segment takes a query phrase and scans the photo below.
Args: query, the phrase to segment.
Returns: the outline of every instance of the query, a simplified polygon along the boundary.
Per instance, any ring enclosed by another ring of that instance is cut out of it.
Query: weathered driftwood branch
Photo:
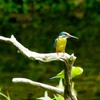
[[[66,53],[65,53],[63,57],[63,53],[59,53],[59,57],[56,53],[48,53],[44,54],[31,51],[26,48],[16,40],[16,39],[12,34],[11,38],[5,38],[7,37],[0,36],[0,40],[11,43],[17,47],[21,53],[22,53],[30,59],[34,60],[38,60],[44,62],[48,62],[56,60],[62,60],[62,58],[67,59],[71,58],[70,57],[70,55]]]
[[[38,60],[44,62],[48,62],[57,60],[65,62],[65,70],[64,68],[65,72],[64,70],[65,74],[65,80],[64,84],[65,84],[64,96],[65,100],[77,100],[76,98],[72,93],[72,82],[71,73],[73,64],[76,58],[73,54],[71,55],[70,55],[66,53],[62,54],[64,53],[59,53],[59,55],[58,55],[55,53],[48,53],[44,54],[31,51],[26,48],[16,40],[16,39],[12,34],[11,38],[7,38],[2,36],[0,36],[0,40],[7,42],[10,42],[11,43],[19,49],[19,51],[30,59],[33,60]],[[59,93],[57,89],[56,93],[57,92]],[[48,88],[46,87],[44,86],[44,88]]]
[[[25,78],[13,78],[12,82],[13,81],[15,83],[22,82],[30,84],[36,86],[41,87],[45,89],[50,90],[59,94],[62,95],[64,94],[64,90],[58,88],[50,85],[45,84],[38,82],[33,81]]]

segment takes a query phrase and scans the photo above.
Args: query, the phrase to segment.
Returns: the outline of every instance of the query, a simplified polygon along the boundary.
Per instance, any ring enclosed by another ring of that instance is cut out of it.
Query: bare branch
[[[72,76],[71,78],[72,67],[76,58],[74,55],[75,54],[70,55],[66,53],[62,54],[64,53],[59,53],[57,56],[57,53],[48,53],[42,54],[44,53],[39,53],[31,51],[26,48],[16,40],[16,39],[12,34],[11,38],[7,38],[2,36],[0,36],[0,40],[4,41],[5,42],[9,42],[11,43],[19,49],[19,51],[30,59],[33,60],[38,60],[44,62],[48,62],[57,60],[65,62],[65,67],[64,72],[65,72],[64,76],[65,84],[64,82],[65,86],[64,85],[65,89],[64,91],[63,91],[55,87],[51,86],[41,83],[36,82],[23,78],[15,78],[14,77],[13,82],[22,82],[29,83],[33,85],[40,86],[46,89],[48,89],[56,92],[60,94],[64,94],[64,96],[65,100],[77,100],[77,98],[73,95],[72,90]]]
[[[38,82],[33,81],[25,78],[13,78],[12,82],[13,81],[15,83],[21,82],[28,83],[32,85],[44,88],[48,90],[50,90],[59,94],[62,95],[64,94],[64,91],[63,90],[53,86],[45,84]]]
[[[58,60],[63,61],[63,59],[67,59],[66,60],[70,58],[70,55],[66,53],[65,54],[61,53],[60,52],[57,56],[57,53],[48,53],[42,54],[44,53],[39,53],[31,51],[23,46],[23,45],[19,43],[13,35],[12,34],[11,38],[7,38],[2,36],[0,36],[0,40],[4,41],[5,42],[10,42],[11,43],[19,49],[19,51],[30,59],[33,60],[38,60],[44,62],[48,62]]]

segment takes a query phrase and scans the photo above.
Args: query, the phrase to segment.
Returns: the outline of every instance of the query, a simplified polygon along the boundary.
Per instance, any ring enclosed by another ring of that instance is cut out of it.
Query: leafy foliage
[[[5,100],[11,100],[9,95],[7,91],[7,96],[1,92],[2,88],[1,86],[0,91],[0,96],[4,97],[5,98],[7,99]]]
[[[54,93],[54,98],[50,98],[48,95],[48,92],[46,91],[45,90],[44,97],[41,97],[37,99],[44,100],[64,100],[64,97],[61,95],[57,94],[55,95]],[[62,71],[55,76],[52,78],[60,78],[59,85],[57,87],[64,90],[64,87],[62,79],[64,79],[64,71]],[[82,74],[83,70],[81,67],[73,67],[72,72],[72,78],[78,75]],[[72,82],[72,84],[73,96],[74,94],[76,98],[76,92],[74,88],[74,82]]]

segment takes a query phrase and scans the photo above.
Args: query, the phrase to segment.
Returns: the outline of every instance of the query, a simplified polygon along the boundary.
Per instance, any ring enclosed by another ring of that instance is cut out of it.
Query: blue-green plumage
[[[67,43],[67,38],[71,38],[70,37],[78,39],[77,37],[73,36],[66,32],[61,32],[58,37],[57,39],[56,37],[54,44],[54,49],[55,47],[57,54],[59,52],[63,52],[64,53],[65,52],[65,48]]]

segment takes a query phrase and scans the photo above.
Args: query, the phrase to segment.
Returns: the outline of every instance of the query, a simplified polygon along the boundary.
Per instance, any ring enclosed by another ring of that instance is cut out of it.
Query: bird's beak
[[[71,35],[68,37],[73,38],[78,39],[78,38],[72,35]]]

